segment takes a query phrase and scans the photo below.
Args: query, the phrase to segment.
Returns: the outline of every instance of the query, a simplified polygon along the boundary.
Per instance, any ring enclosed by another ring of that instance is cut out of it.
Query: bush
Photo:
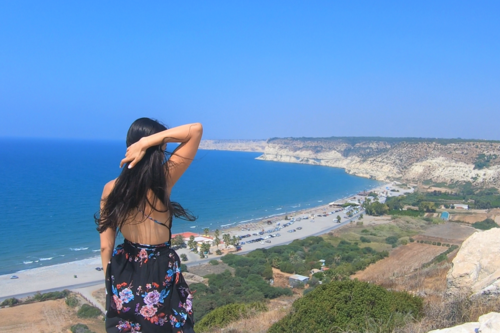
[[[77,315],[80,318],[95,318],[102,314],[100,309],[97,308],[93,306],[91,306],[87,304],[83,304],[81,308],[78,310]]]
[[[183,254],[180,255],[181,262],[182,261],[188,261],[188,259],[187,255],[183,253]]]
[[[54,300],[61,299],[66,297],[70,294],[70,290],[64,290],[62,291],[58,291],[43,293],[44,294],[39,293],[35,294],[36,295],[32,297],[30,301],[34,302],[38,302],[50,300]]]
[[[409,240],[410,242],[414,242],[415,240],[414,239],[410,237]]]
[[[65,302],[69,307],[73,308],[79,305],[79,302],[75,295],[70,295],[66,297]]]
[[[16,298],[7,298],[9,299],[5,299],[0,305],[0,306],[4,307],[5,306],[13,306],[18,304],[21,302]]]
[[[360,332],[366,332],[367,321],[384,322],[384,332],[391,332],[398,326],[403,324],[401,318],[405,316],[412,316],[416,319],[421,318],[423,303],[422,298],[403,292],[388,291],[379,286],[356,280],[346,280],[344,281],[334,281],[317,287],[306,295],[294,302],[290,313],[270,328],[269,333],[313,332],[318,333],[351,331]]]
[[[188,272],[188,268],[186,264],[181,264],[180,268],[181,272]]]
[[[472,226],[477,229],[484,230],[488,230],[493,228],[497,228],[499,227],[498,225],[493,219],[487,218],[486,220],[479,222],[473,223]]]
[[[212,259],[214,260],[211,260],[208,262],[212,265],[219,265],[219,264],[218,260]]]
[[[303,294],[304,296],[308,294],[314,290],[314,287],[310,287],[306,289],[304,289]]]
[[[363,236],[361,236],[360,239],[361,242],[364,243],[371,243],[371,240]]]
[[[247,304],[235,303],[219,307],[209,313],[196,323],[195,328],[196,332],[205,332],[213,328],[222,328],[226,326],[230,323],[238,320],[242,318],[248,318],[259,312],[266,311],[268,310],[265,304],[258,302]]]
[[[222,255],[222,251],[218,249],[215,251],[216,255]]]
[[[89,329],[87,325],[82,324],[78,323],[78,324],[71,326],[70,331],[73,333],[95,333]]]
[[[390,236],[385,239],[385,240],[387,244],[391,244],[392,245],[397,243],[398,241],[398,237],[394,236]]]
[[[402,246],[403,245],[407,245],[408,243],[408,241],[404,239],[402,240],[401,241]]]

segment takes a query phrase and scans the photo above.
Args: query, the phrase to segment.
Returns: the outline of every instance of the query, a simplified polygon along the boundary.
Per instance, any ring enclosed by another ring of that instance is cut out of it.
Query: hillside
[[[500,187],[500,141],[449,139],[391,138],[335,137],[329,138],[273,138],[268,140],[263,155],[257,159],[272,161],[311,164],[342,168],[351,174],[364,177],[381,180],[398,180],[408,182],[418,182],[428,180],[435,182],[451,183],[456,182],[471,182],[476,185]]]

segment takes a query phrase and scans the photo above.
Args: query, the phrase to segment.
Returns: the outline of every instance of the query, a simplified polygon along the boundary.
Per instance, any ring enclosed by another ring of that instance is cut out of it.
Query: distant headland
[[[476,186],[489,186],[500,188],[500,141],[464,139],[354,137],[303,138],[273,138],[266,140],[209,140],[201,143],[204,149],[264,152],[257,158],[261,160],[320,165],[341,168],[345,169],[347,173],[363,177],[381,180],[396,180],[406,182],[414,182],[431,181],[437,183],[464,183],[469,182]]]

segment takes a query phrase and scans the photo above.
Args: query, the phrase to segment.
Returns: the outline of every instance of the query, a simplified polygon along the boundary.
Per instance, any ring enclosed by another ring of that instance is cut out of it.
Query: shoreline
[[[10,278],[13,274],[0,275],[0,301],[12,297],[28,296],[39,292],[43,292],[66,289],[74,289],[102,284],[104,287],[104,279],[103,272],[94,269],[101,266],[100,255],[91,258],[19,271],[15,273],[19,278],[14,280]],[[246,234],[251,231],[258,231],[275,227],[276,223],[283,221],[285,216],[294,217],[315,214],[312,219],[297,221],[293,227],[284,228],[280,231],[281,237],[271,239],[272,243],[261,244],[260,242],[250,243],[245,243],[237,254],[244,254],[259,248],[266,248],[289,243],[296,239],[300,239],[315,235],[319,235],[341,227],[358,216],[347,219],[344,211],[325,216],[317,217],[317,214],[334,210],[327,203],[319,206],[310,207],[291,212],[287,211],[277,216],[260,218],[252,222],[237,223],[230,228],[220,229],[221,233],[229,233],[231,237]],[[188,261],[184,262],[188,267],[205,263],[221,257],[213,254],[207,259],[200,259],[199,255],[192,252],[187,249],[181,249],[176,251],[180,255],[184,253],[188,256]],[[369,190],[372,191],[386,191],[386,187],[398,187],[393,183],[385,183]],[[354,194],[337,200],[335,202],[346,201],[358,195]],[[342,218],[342,223],[338,224],[332,220],[339,214]],[[300,226],[304,228],[292,233],[286,231]],[[272,221],[271,225],[266,224],[268,220]],[[405,192],[397,192],[401,195]],[[218,246],[222,249],[223,245]],[[256,238],[257,236],[248,238]]]

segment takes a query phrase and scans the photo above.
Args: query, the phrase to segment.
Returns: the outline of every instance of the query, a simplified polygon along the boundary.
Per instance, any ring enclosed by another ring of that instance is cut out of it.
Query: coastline
[[[45,292],[66,289],[74,290],[80,288],[99,285],[105,286],[103,272],[94,269],[101,266],[100,256],[90,258],[59,264],[23,270],[15,273],[18,279],[11,279],[12,274],[0,275],[0,301],[12,297],[25,297],[40,292]],[[274,246],[287,244],[296,239],[302,239],[310,236],[323,234],[341,227],[358,217],[347,218],[344,211],[325,216],[318,217],[317,214],[332,211],[327,202],[325,204],[318,206],[299,210],[292,212],[280,213],[279,216],[261,218],[257,221],[240,222],[229,228],[221,229],[221,234],[226,233],[236,236],[272,228],[279,222],[285,222],[284,218],[286,213],[289,217],[309,216],[313,214],[315,218],[298,220],[293,227],[284,228],[280,231],[281,237],[271,239],[271,243],[262,244],[258,242],[244,244],[241,251],[235,253],[244,254],[259,248],[269,248]],[[188,257],[188,261],[184,262],[188,267],[205,263],[213,259],[217,259],[222,256],[212,255],[207,259],[202,259],[196,254],[186,249],[176,251],[179,255],[185,253]],[[371,191],[385,191],[387,187],[396,187],[395,183],[386,183],[371,189]],[[335,201],[344,202],[349,199],[359,197],[356,195],[351,195]],[[299,226],[303,228],[292,233],[286,231]],[[342,220],[340,224],[334,221],[337,215],[341,216]],[[272,225],[267,224],[268,219],[272,221]],[[218,247],[223,250],[223,244]],[[211,252],[215,252],[214,246]]]

